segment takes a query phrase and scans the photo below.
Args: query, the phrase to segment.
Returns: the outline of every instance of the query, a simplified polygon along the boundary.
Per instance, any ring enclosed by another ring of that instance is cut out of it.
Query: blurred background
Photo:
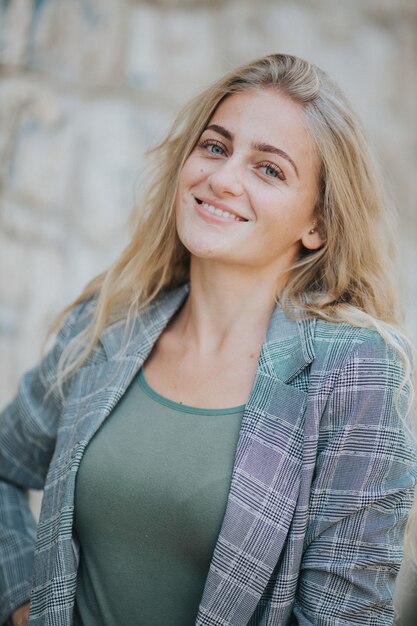
[[[267,53],[282,51],[304,56],[326,69],[344,89],[361,118],[384,172],[384,177],[400,216],[400,248],[401,282],[407,305],[407,329],[417,340],[417,174],[417,72],[417,3],[413,0],[308,0],[153,0],[0,0],[0,369],[0,404],[4,404],[14,390],[20,373],[37,361],[48,324],[59,310],[77,296],[84,284],[117,256],[126,240],[125,221],[140,192],[140,173],[144,163],[143,152],[161,138],[180,106],[209,82],[236,65]]]
[[[262,55],[280,51],[305,56],[328,71],[343,88],[359,114],[382,167],[388,188],[399,213],[400,281],[406,304],[408,332],[417,342],[417,132],[417,3],[413,0],[251,0],[0,0],[0,406],[9,400],[23,371],[37,361],[48,324],[60,309],[77,296],[84,284],[117,256],[126,241],[125,221],[140,192],[140,173],[144,163],[144,151],[161,139],[180,106],[207,84],[232,67]]]

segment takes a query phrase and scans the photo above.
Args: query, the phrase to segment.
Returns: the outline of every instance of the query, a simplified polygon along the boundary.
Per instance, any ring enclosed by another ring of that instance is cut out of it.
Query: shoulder
[[[265,360],[270,363],[269,371],[275,374],[285,382],[295,380],[302,375],[305,381],[304,387],[308,386],[310,375],[314,375],[317,381],[329,377],[334,380],[344,368],[349,368],[351,363],[363,362],[363,367],[370,367],[378,361],[386,364],[393,364],[401,370],[408,372],[411,370],[411,354],[406,341],[399,331],[375,321],[374,327],[361,327],[345,322],[332,322],[316,317],[300,317],[291,311],[287,312],[279,304],[274,311],[268,331],[264,349]]]
[[[362,395],[368,401],[378,395],[393,398],[397,404],[402,400],[401,412],[405,416],[409,411],[412,394],[412,380],[413,366],[411,345],[399,330],[375,321],[375,327],[358,327],[345,322],[331,322],[316,318],[299,322],[306,327],[302,331],[306,340],[310,339],[313,356],[308,373],[308,384],[323,398],[335,393],[340,398],[358,398]]]
[[[400,331],[383,326],[375,328],[358,328],[345,323],[332,323],[317,319],[314,342],[316,353],[310,379],[323,401],[323,412],[321,429],[331,432],[340,427],[352,427],[359,424],[364,428],[383,429],[391,431],[391,438],[398,435],[405,436],[404,427],[407,423],[409,427],[414,419],[411,411],[412,391],[412,372],[413,368],[410,345]]]
[[[354,326],[346,322],[331,322],[317,318],[310,323],[313,327],[311,331],[315,359],[326,364],[326,369],[341,369],[350,363],[359,361],[371,368],[380,363],[390,364],[400,370],[411,370],[412,353],[410,345],[404,335],[397,329],[375,322],[375,328]]]
[[[109,360],[121,357],[124,353],[128,355],[136,354],[142,351],[145,345],[151,343],[158,335],[181,305],[188,293],[190,287],[186,284],[179,287],[159,292],[150,303],[131,311],[130,303],[126,303],[123,309],[111,314],[110,319],[105,323],[98,340],[88,357],[86,364],[90,364],[105,359]],[[56,337],[55,346],[62,349],[74,341],[75,345],[80,337],[81,339],[78,347],[82,349],[82,341],[83,333],[92,322],[97,308],[104,306],[99,302],[98,293],[71,307],[63,318]],[[98,317],[102,313],[98,311]]]
[[[66,334],[67,338],[72,339],[83,331],[91,323],[97,302],[97,296],[93,296],[73,306],[68,312],[64,319],[59,332],[62,332]]]

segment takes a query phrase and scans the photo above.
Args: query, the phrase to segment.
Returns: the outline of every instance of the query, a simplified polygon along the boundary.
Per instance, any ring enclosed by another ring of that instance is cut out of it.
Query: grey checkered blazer
[[[392,625],[392,591],[401,560],[403,532],[417,476],[414,447],[400,418],[405,409],[407,388],[395,399],[404,373],[398,358],[375,331],[316,320],[296,321],[287,318],[277,305],[260,356],[255,381],[244,413],[226,512],[213,556],[196,622],[197,626],[360,625]],[[0,546],[1,550],[0,621],[3,625],[11,611],[31,597],[31,626],[70,626],[76,585],[79,548],[73,534],[74,489],[77,470],[88,442],[122,396],[163,329],[186,296],[186,286],[162,296],[137,317],[131,341],[121,353],[123,321],[109,327],[89,359],[68,384],[64,402],[55,391],[44,397],[51,386],[61,349],[86,324],[91,303],[77,307],[69,317],[54,346],[41,364],[23,377],[18,394],[0,417]],[[27,505],[27,488],[44,489],[43,505],[35,539],[35,527]]]

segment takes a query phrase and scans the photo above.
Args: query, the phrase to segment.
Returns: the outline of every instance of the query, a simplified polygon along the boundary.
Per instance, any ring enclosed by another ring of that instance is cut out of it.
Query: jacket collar
[[[271,319],[263,347],[263,351],[270,361],[277,378],[287,383],[299,373],[314,360],[314,331],[316,322],[314,318],[306,319],[296,319],[294,310],[294,317],[288,317],[284,312],[279,303],[277,303]]]
[[[168,323],[184,302],[189,292],[189,285],[185,284],[173,290],[161,293],[145,308],[136,314],[129,328],[126,327],[125,320],[121,320],[107,327],[100,338],[108,359],[112,361],[122,359],[126,357],[137,357],[143,360],[147,357],[158,338]]]
[[[117,360],[126,356],[133,357],[137,356],[143,361],[147,357],[158,338],[170,320],[184,302],[189,292],[189,285],[185,284],[171,291],[162,293],[147,307],[138,313],[132,322],[131,329],[126,329],[124,319],[108,327],[102,335],[101,342],[109,360]],[[315,318],[305,319],[296,319],[295,315],[289,318],[285,313],[278,302],[273,313],[262,349],[260,367],[262,364],[268,374],[276,377],[284,382],[288,382],[314,360],[314,349],[313,345],[315,322]]]

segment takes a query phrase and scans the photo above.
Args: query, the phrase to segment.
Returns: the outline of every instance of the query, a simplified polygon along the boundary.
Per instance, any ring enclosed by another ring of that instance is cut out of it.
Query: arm
[[[57,426],[62,406],[62,399],[57,389],[53,387],[57,364],[63,349],[70,339],[74,331],[73,323],[83,306],[74,309],[59,332],[55,344],[39,365],[31,370],[23,376],[16,397],[0,415],[0,624],[4,623],[16,608],[21,606],[29,599],[31,586],[31,576],[35,539],[35,522],[29,508],[27,489],[42,489],[52,454],[54,449]]]
[[[391,625],[393,618],[392,596],[396,577],[402,560],[402,545],[405,526],[411,505],[416,477],[416,465],[414,444],[405,424],[409,390],[407,386],[401,388],[404,374],[399,356],[378,337],[373,336],[361,344],[343,366],[322,414],[316,470],[311,489],[309,530],[306,540],[294,613],[298,624],[323,626],[362,625]]]

